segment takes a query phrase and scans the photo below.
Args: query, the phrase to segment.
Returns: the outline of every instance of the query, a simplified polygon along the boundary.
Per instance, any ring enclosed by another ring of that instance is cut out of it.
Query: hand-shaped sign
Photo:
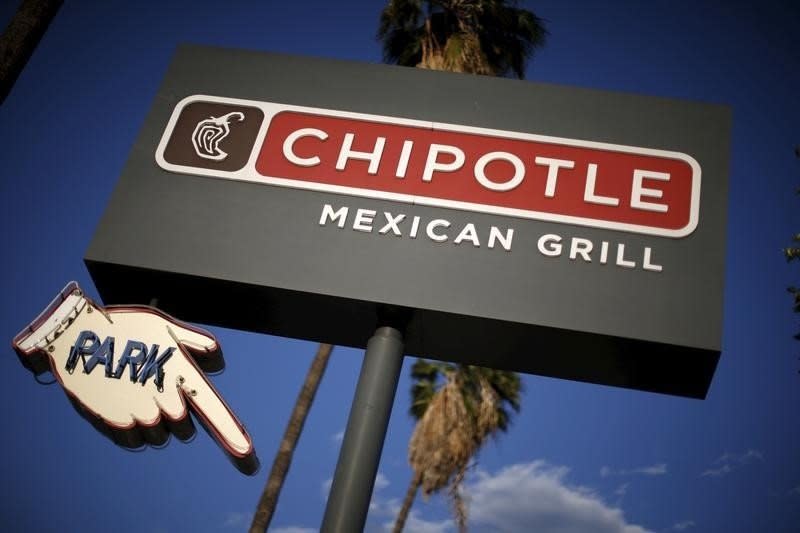
[[[143,306],[111,306],[104,308],[85,297],[76,283],[71,282],[36,320],[13,340],[13,345],[23,364],[37,375],[49,370],[61,384],[72,402],[83,416],[120,446],[134,449],[146,444],[164,444],[171,432],[183,441],[194,435],[194,427],[188,413],[189,409],[228,455],[239,470],[247,474],[254,474],[259,465],[251,440],[245,429],[209,382],[203,372],[220,370],[224,365],[218,343],[211,334],[178,321],[154,308]]]

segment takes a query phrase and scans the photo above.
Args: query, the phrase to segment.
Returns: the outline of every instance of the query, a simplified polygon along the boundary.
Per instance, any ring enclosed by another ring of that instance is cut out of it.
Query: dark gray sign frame
[[[162,309],[189,321],[363,348],[376,329],[387,306],[406,309],[410,318],[404,336],[406,353],[567,379],[701,398],[706,396],[720,353],[730,111],[723,106],[585,89],[395,67],[196,46],[179,47],[84,259],[105,303],[146,303],[156,296]],[[482,127],[682,152],[696,159],[702,168],[699,225],[689,236],[677,239],[272,186],[172,173],[157,167],[156,149],[176,103],[194,93]],[[471,221],[478,227],[514,227],[514,243],[511,252],[353,231],[318,223],[324,204],[447,219],[457,228]],[[662,273],[549,257],[537,251],[537,239],[547,233],[623,244],[628,251],[652,247]]]

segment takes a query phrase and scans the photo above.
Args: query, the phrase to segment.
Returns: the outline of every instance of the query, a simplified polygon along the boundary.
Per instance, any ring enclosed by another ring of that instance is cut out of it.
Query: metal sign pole
[[[321,533],[351,533],[363,531],[394,398],[402,365],[404,344],[402,334],[394,327],[379,327],[368,343],[348,421],[321,528]]]

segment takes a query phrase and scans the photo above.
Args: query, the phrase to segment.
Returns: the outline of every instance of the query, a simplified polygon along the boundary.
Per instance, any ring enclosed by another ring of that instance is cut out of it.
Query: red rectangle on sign
[[[383,116],[193,94],[177,105],[155,155],[159,166],[170,171],[433,206],[677,238],[689,235],[698,225],[701,173],[697,160],[686,154],[672,151]],[[212,143],[207,154],[203,143]],[[205,132],[211,137],[198,139]]]
[[[438,206],[679,237],[689,234],[697,224],[700,170],[696,162],[686,154],[504,132],[432,123],[429,127],[284,110],[272,117],[256,162],[256,170],[260,175],[314,183],[344,192]]]

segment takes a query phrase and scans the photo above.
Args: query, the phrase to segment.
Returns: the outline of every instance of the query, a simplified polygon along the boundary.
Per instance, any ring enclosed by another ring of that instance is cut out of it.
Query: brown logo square
[[[256,138],[264,117],[263,111],[255,107],[199,101],[190,103],[183,108],[172,132],[164,151],[164,159],[171,164],[227,171],[237,171],[245,166],[251,154]]]

